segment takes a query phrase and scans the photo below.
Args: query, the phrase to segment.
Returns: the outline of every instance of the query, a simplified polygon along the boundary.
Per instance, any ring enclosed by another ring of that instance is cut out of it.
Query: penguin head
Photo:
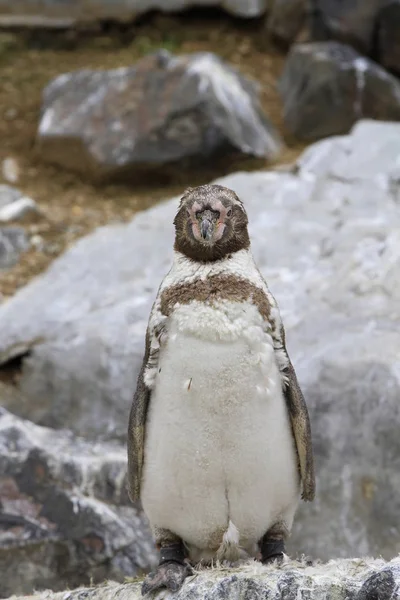
[[[250,243],[247,226],[248,222],[247,214],[241,201],[233,191],[220,185],[205,185],[194,188],[188,188],[182,197],[174,222],[176,232],[175,243],[175,249],[195,261],[205,262],[219,260],[237,251],[249,248]]]

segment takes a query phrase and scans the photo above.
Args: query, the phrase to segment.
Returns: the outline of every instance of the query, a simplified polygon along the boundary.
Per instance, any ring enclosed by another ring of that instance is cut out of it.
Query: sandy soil
[[[195,174],[189,172],[154,178],[149,183],[95,185],[79,176],[45,164],[36,150],[35,137],[40,111],[42,90],[51,79],[61,73],[82,68],[104,69],[133,65],[138,58],[160,47],[165,47],[173,52],[182,53],[207,50],[214,52],[260,82],[262,86],[262,102],[265,112],[283,136],[288,147],[279,159],[280,163],[291,162],[303,148],[287,136],[282,123],[281,104],[275,85],[284,65],[284,53],[266,42],[261,22],[242,22],[225,16],[196,14],[177,17],[154,16],[131,28],[103,31],[95,35],[54,34],[47,36],[7,39],[3,46],[0,33],[0,72],[2,83],[0,87],[0,163],[6,158],[13,157],[19,166],[19,179],[15,185],[37,201],[43,213],[42,217],[24,225],[29,234],[43,239],[44,249],[38,250],[32,249],[22,255],[20,262],[14,267],[0,273],[0,301],[3,301],[49,265],[52,260],[78,239],[100,225],[128,221],[134,213],[172,195],[181,193],[186,186],[204,183],[215,177],[240,169],[270,168],[264,161],[233,162],[217,172],[211,168]]]

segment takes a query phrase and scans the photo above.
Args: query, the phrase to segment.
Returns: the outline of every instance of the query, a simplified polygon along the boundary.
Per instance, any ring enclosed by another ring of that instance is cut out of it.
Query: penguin
[[[311,502],[316,494],[310,422],[306,404],[286,348],[284,329],[277,304],[253,259],[248,230],[248,219],[243,203],[233,191],[220,185],[204,185],[187,189],[182,197],[174,220],[175,232],[173,265],[160,286],[148,321],[144,356],[130,413],[128,431],[128,487],[131,501],[140,501],[151,526],[160,555],[158,567],[146,577],[142,587],[143,595],[164,588],[177,592],[196,564],[210,565],[216,561],[231,563],[248,558],[280,563],[285,553],[285,541],[289,535],[300,498]]]

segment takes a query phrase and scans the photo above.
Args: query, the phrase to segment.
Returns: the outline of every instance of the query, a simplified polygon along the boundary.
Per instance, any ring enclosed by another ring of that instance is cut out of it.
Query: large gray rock
[[[149,530],[141,512],[129,504],[126,489],[126,452],[124,448],[103,444],[89,444],[67,432],[50,430],[19,419],[0,408],[0,572],[0,598],[14,593],[25,594],[35,589],[60,589],[102,581],[107,578],[123,581],[125,576],[134,576],[148,569],[156,558]]]
[[[166,51],[160,51],[143,59],[134,67],[105,71],[81,71],[59,76],[46,88],[38,134],[39,148],[45,159],[85,173],[90,169],[96,174],[126,174],[136,167],[161,165],[186,158],[209,159],[217,154],[240,151],[260,157],[274,157],[280,149],[279,137],[263,115],[258,100],[258,88],[255,83],[243,77],[212,53],[201,53],[175,57]]]
[[[390,0],[384,7],[378,15],[377,34],[377,40],[379,61],[386,68],[400,75],[400,0]]]
[[[201,571],[186,580],[180,591],[176,593],[164,592],[157,597],[167,600],[223,600],[242,599],[251,600],[274,599],[296,600],[302,598],[310,600],[332,599],[373,600],[394,600],[398,598],[400,587],[400,559],[386,563],[381,560],[365,559],[331,561],[327,564],[308,565],[307,563],[288,561],[280,568],[265,567],[254,564],[247,564],[238,569],[216,568]],[[120,586],[113,582],[97,587],[86,588],[60,593],[52,593],[48,591],[30,596],[30,600],[107,600],[115,598],[122,600],[139,600],[141,596],[141,581]]]
[[[400,82],[374,62],[362,56],[349,46],[334,42],[318,42],[295,45],[291,48],[279,86],[283,101],[284,120],[289,131],[299,138],[306,140],[318,139],[326,136],[347,133],[355,122],[363,118],[369,118],[395,121],[400,120]]]
[[[380,10],[387,2],[387,0],[347,0],[343,1],[333,0],[311,0],[310,5],[312,9],[313,22],[312,26],[314,39],[320,40],[329,39],[333,39],[353,45],[361,51],[369,54],[373,48],[375,27],[377,14]]]
[[[166,12],[175,12],[197,6],[209,7],[213,6],[222,8],[234,15],[248,18],[261,16],[266,9],[269,0],[78,0],[62,0],[42,0],[36,3],[29,0],[0,0],[0,26],[15,26],[57,28],[67,28],[80,23],[90,23],[105,20],[128,21],[154,9]]]
[[[241,195],[249,214],[253,253],[281,307],[290,353],[310,407],[315,444],[318,494],[314,505],[302,504],[294,532],[290,551],[310,553],[319,558],[377,553],[389,558],[400,551],[400,504],[395,490],[400,488],[400,453],[398,432],[400,384],[400,279],[399,264],[400,254],[400,124],[361,121],[350,134],[311,145],[292,172],[237,173],[219,181]],[[48,270],[0,308],[0,362],[15,372],[15,386],[27,397],[26,403],[7,402],[9,409],[45,425],[70,428],[86,436],[124,439],[132,394],[141,359],[147,318],[159,284],[168,269],[172,257],[173,221],[177,198],[137,215],[130,224],[104,227],[84,239],[53,263]]]

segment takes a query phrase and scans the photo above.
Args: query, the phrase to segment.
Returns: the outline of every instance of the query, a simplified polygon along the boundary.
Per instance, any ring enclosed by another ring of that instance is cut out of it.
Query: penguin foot
[[[283,552],[278,554],[269,556],[261,561],[264,565],[272,564],[276,563],[276,566],[281,565],[283,561],[284,556]]]
[[[270,540],[266,539],[262,541],[261,548],[261,560],[262,564],[267,564],[276,563],[277,566],[282,563],[284,557],[285,549],[284,540]]]
[[[177,592],[181,587],[186,577],[192,574],[193,572],[190,566],[186,563],[175,562],[171,560],[161,563],[154,572],[149,573],[142,585],[142,595],[158,590],[162,588],[166,588],[172,592]]]

